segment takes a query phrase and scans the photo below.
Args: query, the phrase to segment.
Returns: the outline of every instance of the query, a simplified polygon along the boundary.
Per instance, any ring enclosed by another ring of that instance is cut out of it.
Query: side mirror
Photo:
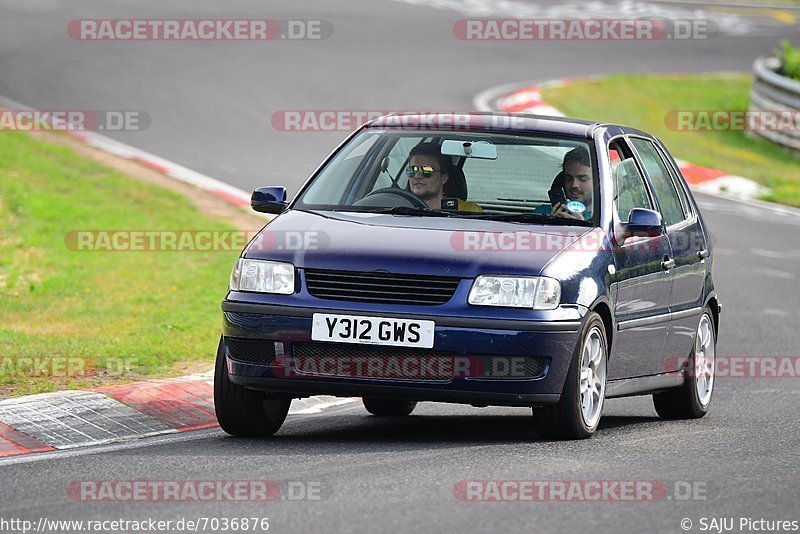
[[[630,211],[629,215],[628,222],[615,225],[616,242],[621,246],[629,237],[656,237],[663,234],[662,220],[660,213],[654,210],[639,208],[635,208]]]
[[[633,208],[629,214],[629,220],[627,224],[627,235],[630,236],[656,237],[662,234],[663,230],[661,216],[659,212],[653,210],[640,208]]]
[[[282,186],[272,186],[268,187],[262,187],[253,191],[251,198],[251,206],[253,210],[265,213],[279,214],[286,210],[288,203],[285,197],[287,197],[286,188]]]

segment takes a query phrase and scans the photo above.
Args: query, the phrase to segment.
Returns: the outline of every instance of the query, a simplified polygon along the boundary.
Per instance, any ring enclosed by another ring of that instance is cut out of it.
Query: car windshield
[[[296,210],[366,211],[409,216],[449,216],[563,224],[591,224],[598,193],[597,167],[591,143],[584,140],[552,136],[500,134],[496,133],[387,130],[366,129],[349,141],[301,192],[292,207]],[[564,205],[560,211],[552,209],[555,202]]]

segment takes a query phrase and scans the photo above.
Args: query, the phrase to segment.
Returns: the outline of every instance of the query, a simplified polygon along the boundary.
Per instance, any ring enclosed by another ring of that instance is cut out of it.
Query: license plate
[[[312,340],[346,343],[351,343],[429,348],[433,348],[435,321],[377,317],[323,314],[314,313],[312,319]]]

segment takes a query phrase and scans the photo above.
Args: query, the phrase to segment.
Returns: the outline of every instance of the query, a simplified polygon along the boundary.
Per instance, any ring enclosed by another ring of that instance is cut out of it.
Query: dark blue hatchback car
[[[624,126],[515,114],[390,114],[362,126],[329,156],[290,203],[283,187],[264,187],[253,192],[252,208],[276,215],[244,250],[231,273],[230,290],[222,304],[224,325],[216,363],[215,400],[218,421],[227,433],[243,436],[271,436],[281,427],[292,399],[320,394],[361,397],[368,412],[378,416],[409,416],[418,401],[531,407],[538,431],[553,438],[586,438],[597,429],[605,398],[652,393],[657,412],[664,418],[698,418],[707,412],[713,391],[715,350],[720,308],[712,277],[712,251],[708,230],[675,162],[661,143],[648,134]]]

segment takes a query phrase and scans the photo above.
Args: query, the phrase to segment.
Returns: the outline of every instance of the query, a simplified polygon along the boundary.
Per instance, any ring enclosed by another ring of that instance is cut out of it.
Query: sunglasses
[[[418,172],[425,178],[430,178],[434,173],[440,171],[428,165],[419,166],[413,165],[409,165],[405,170],[406,175],[410,178],[415,176]]]

